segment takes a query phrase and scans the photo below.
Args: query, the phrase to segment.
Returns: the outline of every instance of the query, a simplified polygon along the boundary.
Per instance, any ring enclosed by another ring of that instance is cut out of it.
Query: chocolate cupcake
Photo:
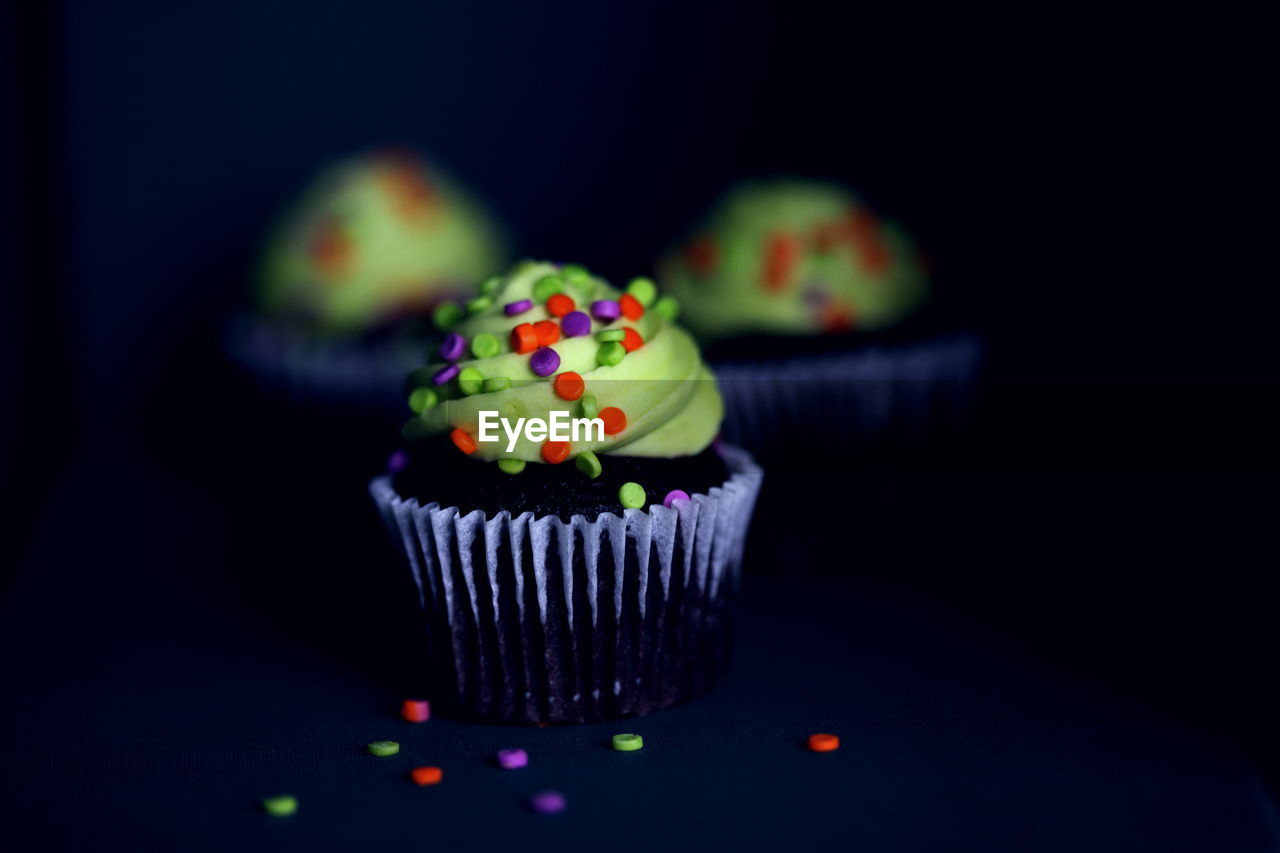
[[[716,382],[691,337],[669,320],[669,303],[656,302],[653,282],[637,278],[622,294],[579,266],[524,262],[466,307],[432,363],[410,375],[408,397],[414,416],[402,431],[409,444],[407,464],[372,481],[371,493],[406,556],[421,596],[439,700],[469,717],[506,723],[587,721],[648,712],[692,698],[709,689],[728,659],[732,604],[746,533],[763,473],[745,452],[715,443],[723,409]]]
[[[898,430],[922,432],[963,417],[982,351],[976,338],[929,305],[932,287],[920,254],[900,227],[876,216],[856,195],[835,184],[793,179],[743,184],[730,192],[715,208],[691,240],[659,261],[659,277],[664,289],[679,299],[681,318],[705,346],[726,398],[725,436],[757,449],[776,448],[782,439],[820,418],[834,427],[848,426],[847,440]]]
[[[258,273],[256,311],[238,319],[230,333],[231,354],[274,391],[282,390],[298,401],[398,407],[403,375],[417,365],[431,332],[429,314],[438,303],[474,293],[475,283],[505,263],[502,237],[488,213],[457,184],[409,150],[381,150],[337,164],[319,175],[280,221],[268,239]]]

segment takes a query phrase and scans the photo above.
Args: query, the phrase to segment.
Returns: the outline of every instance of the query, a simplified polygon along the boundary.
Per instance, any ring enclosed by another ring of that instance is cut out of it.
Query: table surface
[[[412,600],[358,483],[298,484],[240,469],[199,472],[144,454],[89,453],[71,462],[58,482],[0,607],[1,678],[9,686],[0,719],[8,744],[0,757],[0,849],[405,849],[406,843],[451,850],[521,845],[521,849],[683,850],[696,839],[714,839],[719,849],[1000,850],[1276,850],[1275,811],[1256,775],[1233,741],[1147,701],[1121,695],[1047,660],[939,589],[857,564],[816,572],[777,564],[812,535],[757,537],[750,548],[736,657],[729,676],[710,696],[670,711],[623,722],[547,728],[485,726],[440,719],[413,726],[395,716],[400,698],[422,688]],[[560,816],[533,815],[524,803],[547,787],[564,791],[570,805]],[[277,820],[259,811],[259,798],[284,791],[300,799],[297,815]],[[507,772],[492,767],[494,750],[515,745],[529,750],[529,768]],[[444,784],[420,789],[406,781],[407,770],[422,763],[444,767]],[[816,755],[801,746],[808,733],[838,732],[841,749]],[[646,747],[637,753],[612,752],[607,739],[619,730],[641,733]],[[382,760],[365,754],[364,743],[398,739],[402,753]]]

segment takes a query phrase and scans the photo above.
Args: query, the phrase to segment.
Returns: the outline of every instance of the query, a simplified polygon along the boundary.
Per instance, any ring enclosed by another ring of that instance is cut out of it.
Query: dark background
[[[254,692],[240,674],[260,637],[250,628],[223,648],[200,639],[257,621],[339,660],[389,695],[411,688],[399,659],[376,652],[397,630],[346,615],[340,578],[376,530],[360,488],[392,444],[387,433],[363,435],[344,421],[296,417],[260,403],[221,360],[222,323],[246,301],[246,276],[264,226],[315,169],[333,158],[390,140],[421,146],[490,201],[529,254],[580,261],[615,278],[640,273],[733,178],[783,172],[843,178],[910,227],[933,257],[944,302],[989,340],[989,372],[976,425],[933,446],[840,458],[836,483],[803,465],[770,481],[824,499],[833,520],[857,523],[857,548],[814,539],[793,552],[760,548],[748,571],[784,596],[816,582],[887,587],[908,625],[934,600],[1040,662],[1034,667],[1167,712],[1237,749],[1264,778],[1275,779],[1274,426],[1269,409],[1276,387],[1271,291],[1272,193],[1263,80],[1275,71],[1250,20],[1219,16],[950,12],[822,4],[343,4],[289,0],[248,4],[6,3],[0,25],[4,285],[0,305],[1,449],[9,677],[29,687],[5,734],[23,741],[52,708],[111,694],[123,658],[142,681],[189,667],[181,649],[201,655],[195,671],[224,690]],[[296,549],[277,529],[306,519],[273,503],[279,492],[302,489],[357,531]],[[121,699],[96,736],[127,730],[142,706]],[[824,634],[810,649],[843,649]],[[313,686],[334,675],[317,663]]]

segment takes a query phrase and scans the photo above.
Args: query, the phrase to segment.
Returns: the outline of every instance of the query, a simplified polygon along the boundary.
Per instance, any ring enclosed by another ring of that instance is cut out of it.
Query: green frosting
[[[421,312],[444,297],[473,292],[475,282],[504,263],[501,237],[490,217],[465,192],[410,153],[384,150],[343,162],[322,173],[283,218],[267,241],[259,275],[261,310],[272,315],[301,317],[319,328],[334,331],[359,331],[396,315]]]
[[[461,430],[474,438],[478,435],[481,411],[495,411],[513,425],[519,417],[550,420],[552,411],[568,412],[570,417],[583,417],[583,404],[598,411],[617,407],[625,416],[625,429],[596,441],[572,442],[569,460],[585,452],[646,457],[673,457],[698,454],[717,436],[724,408],[714,378],[691,337],[657,311],[647,310],[639,319],[591,320],[589,333],[574,337],[562,337],[549,345],[561,359],[558,367],[546,377],[536,375],[531,365],[532,353],[515,353],[510,332],[519,324],[551,320],[559,328],[561,320],[550,315],[543,300],[534,298],[535,287],[543,297],[555,289],[540,280],[555,274],[564,282],[563,293],[573,299],[577,310],[590,315],[594,300],[619,300],[621,294],[601,278],[547,263],[524,261],[501,280],[491,306],[462,320],[451,330],[467,339],[465,357],[457,363],[460,375],[439,386],[432,379],[446,365],[439,355],[432,353],[433,362],[410,376],[410,388],[431,387],[440,394],[440,402],[406,423],[405,435],[412,438]],[[544,463],[543,443],[521,435],[512,451],[507,452],[508,436],[498,427],[498,442],[478,442],[473,457],[486,460],[513,459]],[[599,331],[633,328],[644,342],[613,365],[601,365]],[[582,376],[586,393],[577,401],[564,400],[556,392],[555,376],[570,371]],[[502,389],[469,394],[458,383],[462,375],[509,379],[510,384]],[[481,335],[493,335],[499,343],[498,353],[476,359],[472,342]],[[504,305],[531,298],[535,306],[517,316],[507,316]]]
[[[744,333],[807,334],[879,328],[894,324],[920,305],[928,294],[927,279],[917,253],[900,228],[878,220],[853,194],[834,184],[790,180],[741,184],[722,200],[690,243],[661,260],[660,278],[664,287],[679,298],[682,322],[709,339]]]

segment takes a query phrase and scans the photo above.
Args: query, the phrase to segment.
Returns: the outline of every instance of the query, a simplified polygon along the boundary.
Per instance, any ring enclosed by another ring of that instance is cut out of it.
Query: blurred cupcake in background
[[[921,254],[899,226],[876,216],[854,193],[835,183],[789,179],[743,183],[726,194],[686,244],[667,254],[659,263],[660,286],[678,301],[681,320],[705,342],[726,399],[725,437],[762,450],[819,416],[847,425],[852,437],[879,435],[893,430],[924,431],[963,414],[980,358],[980,345],[971,334],[948,329],[929,308],[932,286]]]
[[[285,391],[298,402],[375,407],[392,412],[401,402],[402,377],[418,363],[431,336],[430,311],[443,301],[473,294],[477,283],[506,264],[504,239],[490,214],[460,186],[408,149],[386,149],[353,158],[323,170],[282,217],[266,241],[257,274],[256,311],[233,325],[231,340],[232,355],[274,391]]]

